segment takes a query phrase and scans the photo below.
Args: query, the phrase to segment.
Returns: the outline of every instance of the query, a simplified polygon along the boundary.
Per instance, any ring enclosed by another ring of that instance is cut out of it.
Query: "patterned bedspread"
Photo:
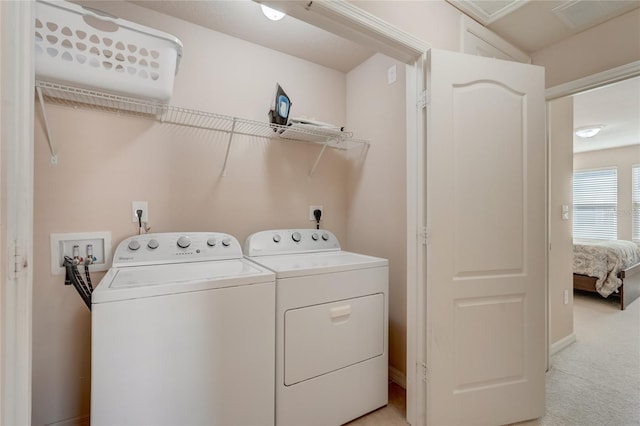
[[[590,276],[597,278],[596,289],[602,296],[607,297],[612,293],[616,292],[622,283],[622,280],[617,277],[618,273],[640,262],[640,249],[636,243],[629,241],[620,240],[602,241],[591,241],[575,240],[573,247],[573,273]]]

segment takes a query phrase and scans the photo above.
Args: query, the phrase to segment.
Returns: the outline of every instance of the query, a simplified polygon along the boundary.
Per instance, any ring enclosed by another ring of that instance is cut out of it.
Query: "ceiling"
[[[596,125],[604,125],[601,131],[595,136],[585,139],[574,136],[574,152],[582,152],[631,145],[637,145],[640,151],[640,77],[631,79],[579,94],[574,95],[574,128]]]
[[[528,54],[531,54],[608,20],[640,7],[640,0],[488,0],[446,0],[451,4],[458,8]]]
[[[259,4],[249,0],[181,1],[171,1],[129,0],[133,3],[216,31],[322,65],[346,73],[375,53],[357,44],[289,16],[285,16],[281,21],[270,21],[262,14]]]
[[[188,21],[211,29],[346,73],[376,52],[289,16],[277,22],[266,19],[260,10],[259,4],[250,0],[185,1],[181,0],[128,0],[137,5]],[[640,6],[640,0],[572,0],[568,1],[552,0],[446,0],[529,54],[556,43],[572,35]],[[637,78],[635,81],[591,91],[574,97],[575,127],[596,124],[606,124],[600,134],[587,141],[577,139],[573,146],[576,152],[626,145],[633,143],[640,144],[640,110],[639,99],[640,87]]]

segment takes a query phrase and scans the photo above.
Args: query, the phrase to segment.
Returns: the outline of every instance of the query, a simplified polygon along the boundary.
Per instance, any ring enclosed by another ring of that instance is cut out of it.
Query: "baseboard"
[[[576,342],[576,337],[575,333],[572,333],[552,344],[550,348],[550,357],[558,353],[575,342]]]
[[[87,416],[81,416],[60,421],[51,423],[49,423],[45,426],[90,426],[90,418],[87,414]]]
[[[406,389],[406,377],[404,373],[403,373],[399,370],[389,365],[388,370],[389,380],[397,384],[403,388],[404,389]]]

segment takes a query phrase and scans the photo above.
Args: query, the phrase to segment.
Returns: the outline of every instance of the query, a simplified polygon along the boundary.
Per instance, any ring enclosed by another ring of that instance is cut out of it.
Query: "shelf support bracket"
[[[233,118],[232,125],[228,140],[226,152],[222,171],[221,176],[226,176],[226,171],[228,160],[232,139],[235,131],[236,123],[236,118]]]
[[[320,161],[320,160],[324,153],[328,145],[329,141],[327,140],[323,145],[323,146],[314,163],[310,171],[308,177],[312,177]]]
[[[58,162],[57,155],[54,148],[49,124],[48,123],[47,116],[42,93],[41,87],[37,86],[36,90],[41,108],[45,130],[50,151],[51,155],[51,160],[50,158],[51,164],[56,165]]]

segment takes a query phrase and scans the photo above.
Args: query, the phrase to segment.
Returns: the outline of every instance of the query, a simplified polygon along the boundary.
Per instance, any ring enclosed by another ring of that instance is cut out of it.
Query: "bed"
[[[575,240],[573,247],[573,277],[574,289],[598,293],[606,298],[614,294],[620,298],[620,309],[624,310],[631,303],[640,296],[640,249],[636,243],[622,240],[600,241],[593,241]]]

